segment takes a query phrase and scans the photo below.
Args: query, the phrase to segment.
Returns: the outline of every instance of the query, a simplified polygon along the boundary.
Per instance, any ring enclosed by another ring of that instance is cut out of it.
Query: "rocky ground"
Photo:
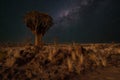
[[[0,47],[0,80],[119,80],[120,76],[120,44],[112,44],[114,43],[108,44],[78,44],[74,43],[72,44],[63,44],[57,45],[59,44],[50,45],[46,45],[41,48],[36,47],[32,46],[12,47],[6,46],[8,47]]]

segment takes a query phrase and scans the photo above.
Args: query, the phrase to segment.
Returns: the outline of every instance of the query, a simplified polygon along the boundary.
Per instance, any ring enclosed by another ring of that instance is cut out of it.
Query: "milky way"
[[[72,24],[70,23],[73,22],[79,22],[80,23],[79,19],[83,16],[85,16],[83,15],[87,13],[84,11],[88,11],[86,10],[91,9],[91,7],[95,8],[96,6],[97,4],[98,6],[98,2],[101,3],[99,2],[103,3],[106,1],[102,0],[96,0],[98,1],[94,0],[74,0],[70,5],[69,3],[69,7],[68,5],[64,10],[63,8],[60,12],[59,10],[59,14],[57,14],[56,18],[57,16],[56,24],[59,24],[55,26],[62,25],[64,26],[62,27],[67,27]],[[74,6],[73,4],[74,2]]]
[[[86,15],[89,15],[87,13],[89,12],[86,12],[91,10],[92,12],[92,9],[96,8],[99,2],[103,2],[104,4],[104,1],[102,0],[103,1],[99,0],[95,1],[97,0],[72,0],[70,4],[68,4],[65,6],[64,7],[62,10],[58,10],[60,11],[56,14],[55,19],[55,23],[54,27],[56,27],[56,29],[59,28],[60,33],[61,32],[62,32],[62,34],[65,29],[69,29],[69,27],[77,27],[79,23],[80,26],[81,24],[84,19],[82,18]],[[63,31],[60,31],[60,30],[64,30]]]
[[[27,12],[32,10],[36,10],[38,11],[47,13],[53,17],[54,21],[54,25],[46,34],[44,38],[44,40],[48,42],[53,41],[54,38],[59,38],[57,39],[61,42],[73,42],[71,41],[80,42],[91,42],[89,43],[96,42],[110,42],[114,41],[116,42],[120,42],[120,38],[118,34],[120,34],[120,4],[120,0],[0,0],[0,12],[1,10],[0,17],[0,41],[23,41],[28,38],[29,35],[33,40],[34,38],[34,37],[29,29],[24,25],[23,21],[23,17],[26,13]]]
[[[113,25],[110,25],[114,20],[111,18],[114,17],[116,13],[113,10],[114,8],[116,12],[116,7],[113,5],[117,4],[112,0],[74,0],[73,3],[75,4],[72,4],[72,3],[66,6],[61,10],[59,12],[56,17],[57,17],[55,21],[55,25],[53,29],[55,30],[50,30],[54,33],[56,33],[56,36],[63,39],[63,41],[65,40],[69,41],[69,40],[73,39],[73,41],[90,42],[97,42],[114,41],[115,39],[119,39],[114,35],[117,35],[118,31],[115,29],[117,31],[112,31],[112,26]],[[64,35],[65,36],[64,38],[60,35]],[[108,28],[111,28],[109,31],[108,32]]]

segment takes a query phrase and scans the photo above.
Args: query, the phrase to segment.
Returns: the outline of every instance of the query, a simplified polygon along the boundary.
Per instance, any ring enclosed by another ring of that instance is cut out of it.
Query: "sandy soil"
[[[97,69],[95,70],[82,75],[80,79],[81,80],[120,80],[120,67],[116,67],[113,66],[104,68]]]

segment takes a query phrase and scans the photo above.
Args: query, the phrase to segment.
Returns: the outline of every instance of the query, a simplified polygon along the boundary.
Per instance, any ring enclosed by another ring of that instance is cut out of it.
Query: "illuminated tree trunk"
[[[41,46],[42,35],[40,34],[35,34],[35,46]]]

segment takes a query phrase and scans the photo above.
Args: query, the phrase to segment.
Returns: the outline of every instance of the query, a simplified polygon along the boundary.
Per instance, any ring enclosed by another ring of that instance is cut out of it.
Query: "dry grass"
[[[100,62],[97,56],[96,55],[96,54],[91,53],[89,56],[91,60],[97,64],[98,67],[100,64]]]
[[[38,79],[35,80],[40,80],[40,78],[42,79],[49,78],[52,80],[56,80],[61,79],[61,80],[66,80],[66,78],[65,77],[72,74],[79,75],[86,71],[96,69],[96,67],[107,67],[109,63],[109,62],[112,58],[110,57],[108,61],[108,57],[109,55],[115,53],[113,54],[120,54],[119,51],[120,47],[115,47],[117,48],[113,50],[113,47],[109,49],[109,45],[107,48],[106,45],[79,45],[75,43],[69,44],[70,45],[62,44],[64,45],[55,43],[51,45],[47,45],[40,49],[38,53],[34,54],[36,56],[34,57],[32,53],[34,53],[36,52],[33,46],[26,49],[26,48],[19,49],[14,47],[14,50],[10,47],[8,52],[7,56],[10,56],[8,57],[7,57],[4,63],[6,64],[7,63],[10,68],[12,63],[13,68],[15,67],[15,71],[16,69],[19,73],[20,72],[20,68],[28,74],[28,76],[26,75],[27,77],[32,75],[32,73],[34,73],[36,74]],[[18,63],[21,62],[25,65],[24,66],[16,68],[13,64],[17,64],[18,65],[21,63]],[[9,60],[13,60],[12,59],[16,60],[14,61],[17,63],[11,62],[10,64],[6,62],[9,62]],[[2,55],[0,53],[0,57],[2,56],[1,60],[3,58],[3,54],[1,51]],[[118,60],[114,59],[112,63],[116,62]],[[12,52],[13,56],[11,58],[11,54]],[[115,57],[117,57],[113,55],[113,59]],[[23,52],[21,56],[21,54],[22,50]],[[118,52],[116,53],[115,50],[116,50]],[[68,79],[68,80],[72,80],[73,79]],[[18,60],[16,59],[21,58]],[[20,61],[19,62],[16,62],[16,61]],[[25,71],[28,70],[28,72]],[[69,77],[71,78],[71,76]],[[62,79],[60,78],[62,77]],[[24,78],[23,80],[25,80]],[[8,58],[10,59],[7,59]],[[4,71],[4,68],[3,69]],[[41,75],[43,76],[40,76]]]
[[[80,73],[82,67],[80,66],[85,65],[84,59],[86,59],[84,55],[82,54],[84,54],[82,50],[82,47],[79,45],[75,43],[72,43],[72,45],[69,45],[65,47],[61,47],[57,44],[55,42],[53,46],[48,46],[48,53],[49,51],[48,59],[52,61],[53,58],[54,60],[54,55],[57,54],[57,53],[59,49],[63,49],[63,51],[62,53],[59,54],[65,54],[67,53],[63,53],[64,51],[64,49],[68,51],[69,55],[67,55],[67,64],[66,62],[68,69],[68,71],[72,72],[73,70],[73,68],[77,67],[73,64],[76,64],[78,69],[76,70],[78,70],[77,73]],[[94,53],[98,51],[97,50],[93,50],[93,52],[90,52],[91,53],[87,54],[89,59],[90,60],[95,64],[98,66],[105,66],[103,67],[107,66],[107,61],[105,57],[104,57],[99,53]],[[93,46],[93,49],[96,49],[97,46],[98,49],[98,45],[95,47],[95,45],[91,45],[90,49],[92,49]],[[89,51],[89,49],[87,50]]]
[[[71,54],[73,62],[74,61],[76,60],[76,55],[72,50]]]
[[[0,61],[4,59],[7,53],[7,52],[0,51]]]
[[[82,65],[84,63],[84,59],[83,54],[82,54],[78,56],[79,58],[80,65]]]
[[[70,72],[74,69],[73,68],[72,62],[70,58],[67,58],[67,61],[68,69]]]

